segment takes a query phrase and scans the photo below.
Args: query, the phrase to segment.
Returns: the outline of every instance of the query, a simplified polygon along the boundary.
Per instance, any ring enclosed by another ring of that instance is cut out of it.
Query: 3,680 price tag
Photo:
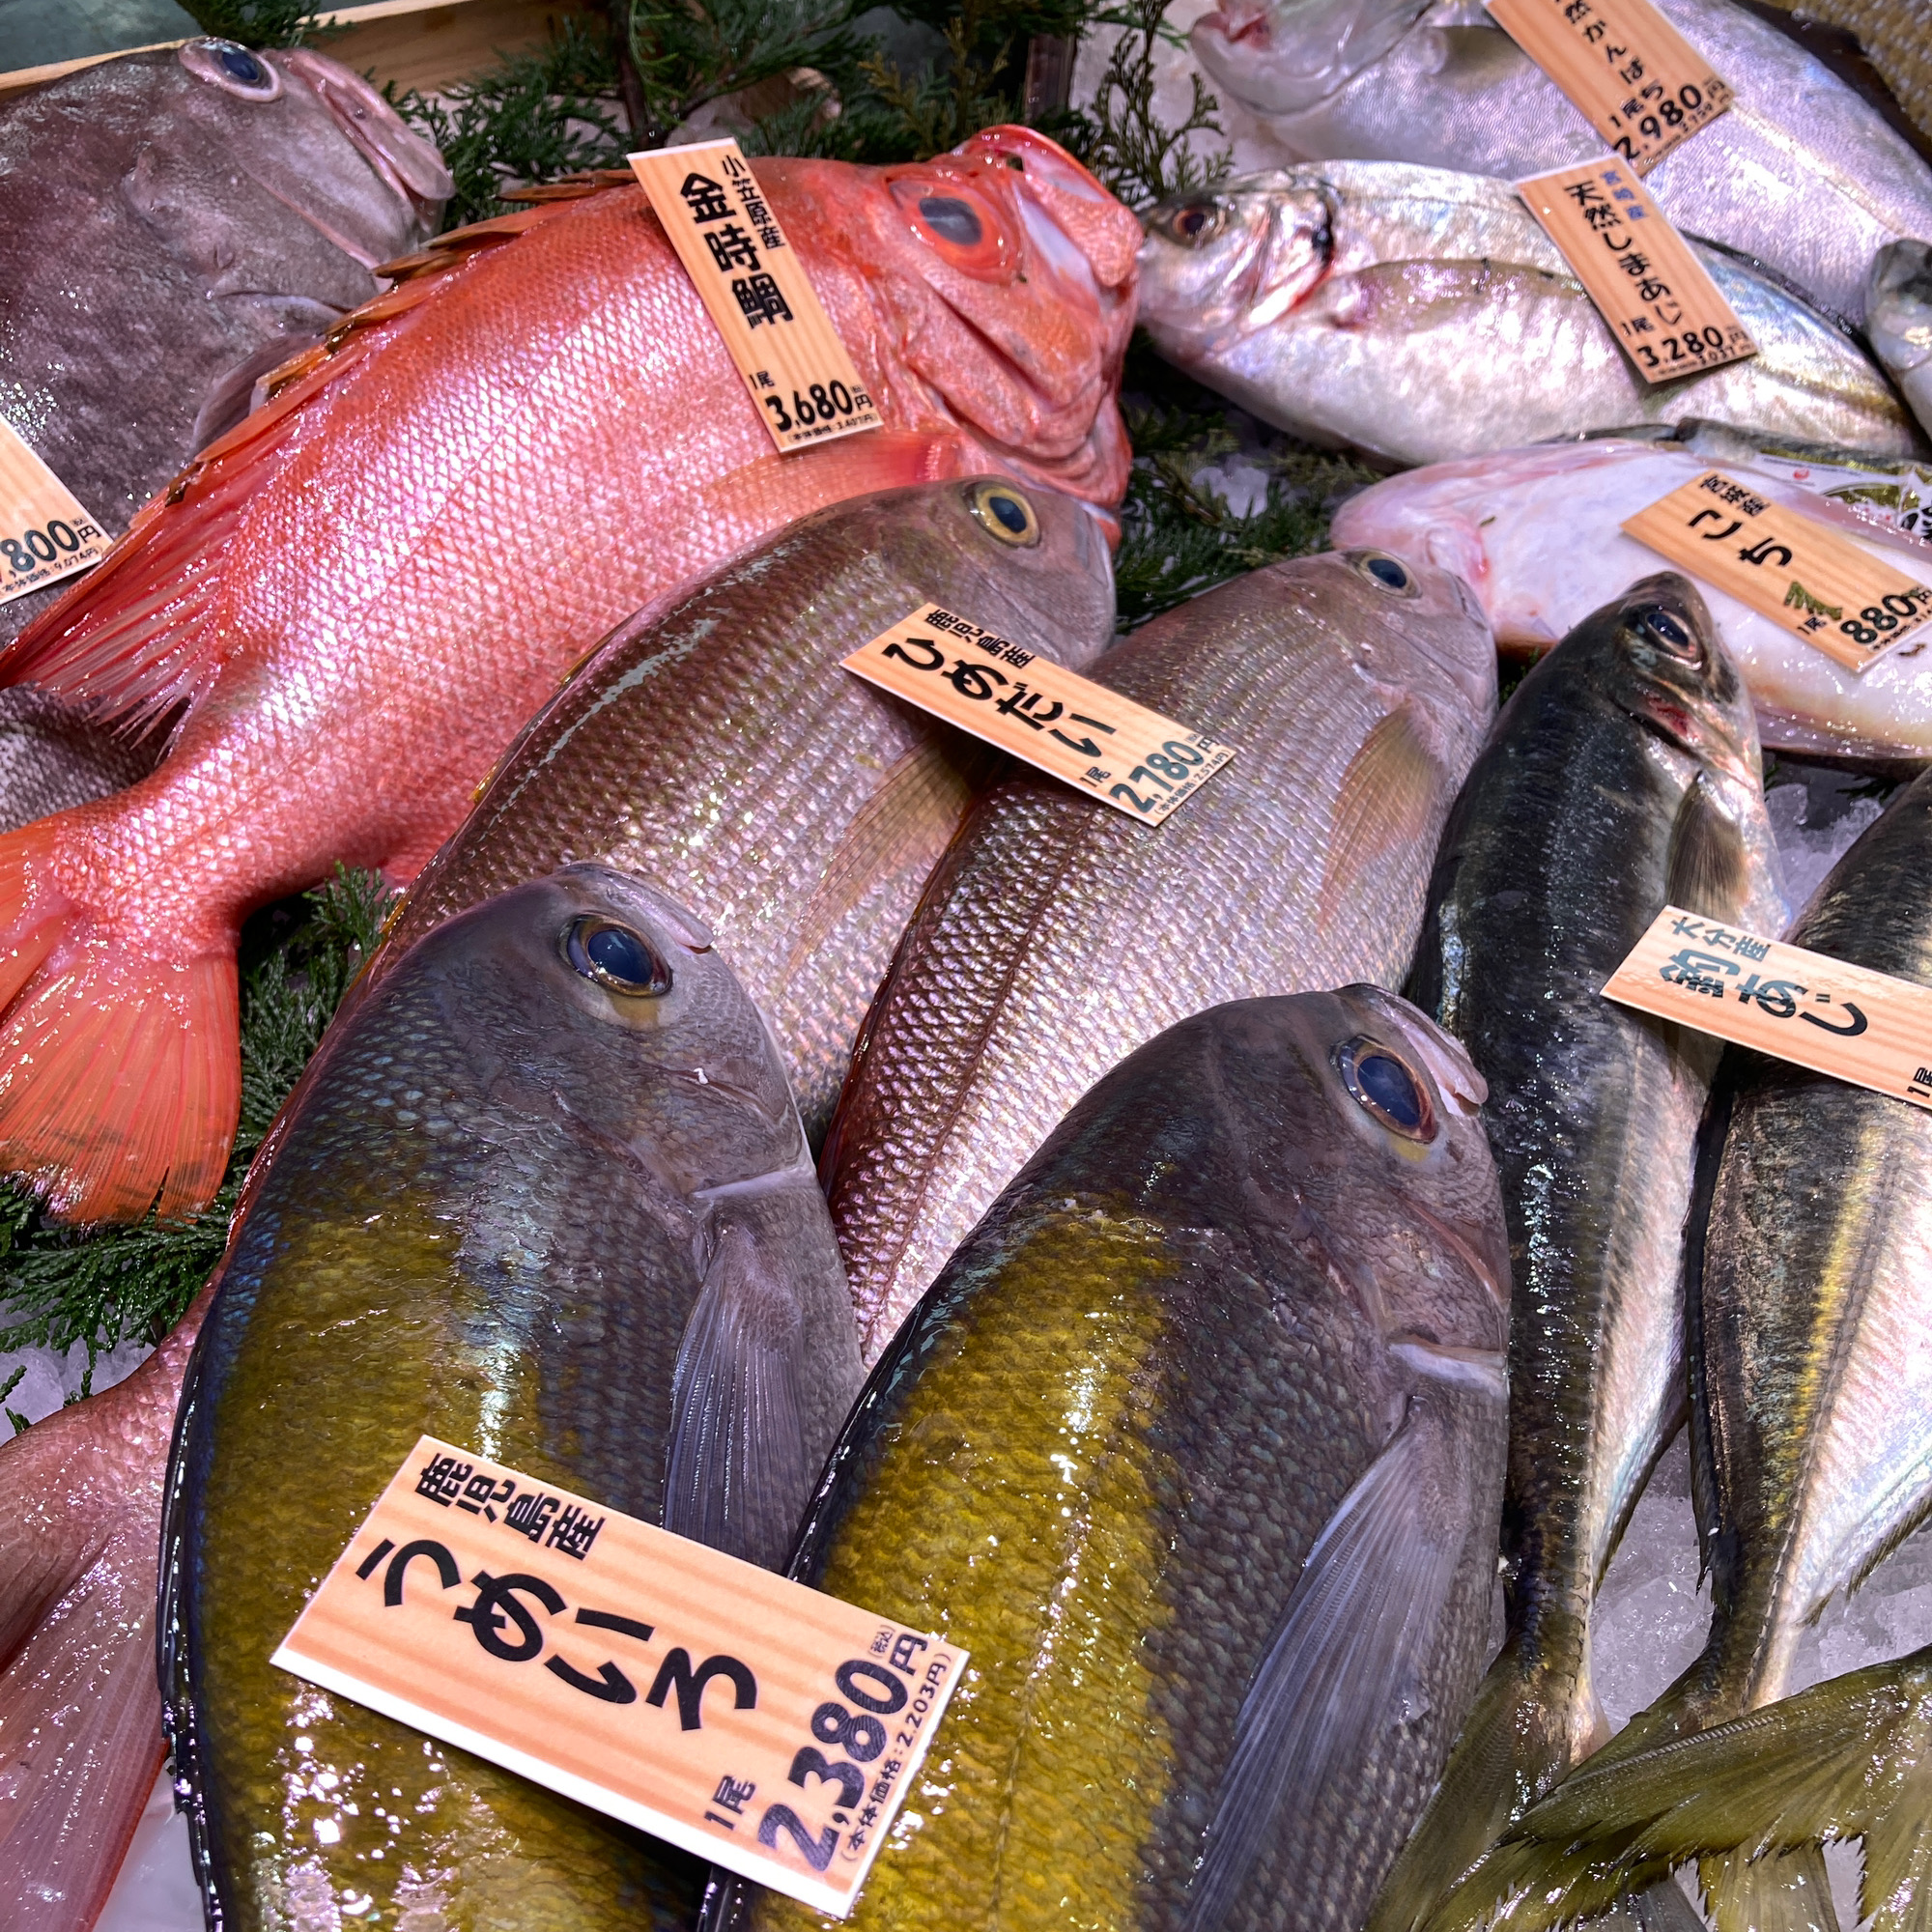
[[[967,1662],[962,1649],[424,1435],[304,1610],[272,1660],[281,1667],[835,1916],[848,1913]]]

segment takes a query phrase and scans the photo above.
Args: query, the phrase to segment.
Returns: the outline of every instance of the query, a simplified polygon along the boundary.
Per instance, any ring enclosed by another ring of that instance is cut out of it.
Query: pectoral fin
[[[1359,884],[1365,869],[1378,858],[1425,841],[1433,858],[1439,808],[1447,793],[1447,776],[1433,729],[1412,697],[1406,697],[1370,730],[1344,772],[1335,809],[1317,910],[1318,926],[1329,928]]]
[[[815,1471],[807,1466],[799,1374],[803,1344],[803,1314],[789,1287],[749,1230],[727,1224],[717,1240],[701,1292],[687,1323],[674,1374],[664,1527],[772,1569],[784,1561]]]
[[[1726,922],[1739,918],[1749,889],[1748,867],[1744,839],[1734,817],[1725,810],[1715,787],[1701,773],[1683,796],[1672,829],[1667,863],[1667,902],[1683,909]]]

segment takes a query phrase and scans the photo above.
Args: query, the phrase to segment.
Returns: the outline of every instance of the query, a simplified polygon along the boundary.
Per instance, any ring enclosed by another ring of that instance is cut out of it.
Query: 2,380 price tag
[[[736,364],[778,447],[783,452],[882,425],[882,419],[736,140],[727,139],[632,154],[628,159]]]
[[[111,541],[48,467],[5,420],[0,418],[0,606],[92,566],[105,554]]]
[[[965,1650],[424,1435],[305,1608],[272,1661],[283,1668],[837,1917],[846,1916],[968,1661]]]

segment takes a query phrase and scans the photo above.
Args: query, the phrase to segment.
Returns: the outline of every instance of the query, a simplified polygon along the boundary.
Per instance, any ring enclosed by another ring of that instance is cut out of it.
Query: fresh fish
[[[245,412],[255,380],[381,293],[374,267],[417,246],[433,231],[453,185],[438,155],[361,76],[316,51],[251,51],[228,41],[205,38],[92,66],[0,102],[0,339],[7,346],[0,412],[113,536],[200,446]],[[8,640],[63,594],[56,586],[0,606],[0,643]]]
[[[1578,626],[1517,688],[1464,785],[1443,835],[1410,990],[1418,1005],[1463,1043],[1489,1090],[1483,1117],[1495,1156],[1511,1243],[1510,1467],[1502,1525],[1509,1630],[1423,1823],[1403,1853],[1370,1923],[1375,1932],[1409,1932],[1511,1820],[1608,1736],[1591,1675],[1593,1597],[1657,1457],[1678,1430],[1685,1403],[1681,1249],[1702,1107],[1719,1044],[1603,999],[1600,988],[1666,904],[1772,933],[1785,924],[1749,702],[1695,588],[1669,572],[1644,580]]]
[[[1475,1113],[1483,1086],[1459,1048],[1393,994],[1357,987],[1233,1003],[1184,1020],[1135,1052],[1081,1100],[968,1238],[881,1362],[832,1456],[791,1569],[798,1578],[971,1649],[971,1668],[934,1736],[911,1809],[887,1838],[849,1924],[857,1932],[931,1928],[1353,1932],[1440,1764],[1487,1649],[1506,1420],[1507,1254],[1494,1173]],[[710,1913],[769,1932],[829,1921],[769,1892]]]
[[[104,1904],[162,1762],[164,1748],[155,1673],[156,1607],[164,1473],[180,1389],[207,1300],[204,1294],[157,1350],[124,1381],[43,1420],[0,1446],[0,1922],[11,1932],[88,1932]]]
[[[1866,328],[1876,355],[1898,386],[1923,428],[1932,435],[1932,242],[1905,239],[1888,245],[1874,256],[1866,291]]]
[[[1932,1119],[1915,1105],[1736,1049],[1727,1049],[1711,1097],[1715,1147],[1690,1224],[1692,1483],[1714,1604],[1710,1635],[1701,1656],[1603,1753],[1606,1767],[1662,1747],[1771,1703],[1785,1694],[1800,1635],[1837,1592],[1849,1593],[1932,1508]],[[1932,905],[1921,886],[1932,846],[1932,773],[1904,789],[1840,860],[1788,934],[1794,945],[1932,986]],[[1756,1861],[1713,1861],[1704,1868],[1721,1932],[1808,1921],[1831,1927],[1822,1861],[1809,1847]],[[1571,1802],[1568,1782],[1524,1816],[1515,1837],[1482,1862],[1449,1908],[1458,1924],[1530,1867],[1558,1889],[1569,1862]],[[1808,1760],[1796,1780],[1787,1755],[1755,1768],[1809,1830],[1819,1786],[1841,1767]],[[1683,1804],[1672,1829],[1715,1835],[1725,1828],[1719,1788]],[[1923,1830],[1922,1796],[1911,1822]]]
[[[1504,649],[1540,651],[1662,563],[1658,554],[1621,530],[1622,522],[1714,467],[1744,477],[1769,499],[1791,504],[1833,526],[1888,566],[1932,584],[1932,546],[1898,526],[1923,532],[1932,499],[1932,462],[1887,462],[1851,451],[1780,458],[1772,452],[1724,454],[1700,437],[1691,444],[1632,441],[1621,437],[1516,449],[1389,477],[1344,503],[1333,522],[1334,541],[1394,548],[1455,571],[1476,591]],[[1699,586],[1753,700],[1763,744],[1798,753],[1932,759],[1932,691],[1924,671],[1926,638],[1910,639],[1856,675],[1776,622],[1711,584]]]
[[[1100,683],[1236,749],[1234,760],[1156,830],[1042,777],[1013,776],[979,802],[929,883],[866,1023],[820,1164],[870,1357],[877,1354],[952,1252],[1081,1093],[1162,1028],[1222,1001],[1353,981],[1401,982],[1420,925],[1428,870],[1444,817],[1494,710],[1494,662],[1490,634],[1456,579],[1380,552],[1356,550],[1280,563],[1223,585],[1163,615],[1113,649],[1090,673]]]
[[[402,284],[331,332],[334,350],[200,458],[73,596],[17,640],[0,673],[136,720],[188,705],[162,768],[119,799],[38,823],[0,842],[0,1163],[33,1179],[58,1213],[79,1220],[181,1210],[213,1194],[237,1116],[235,934],[245,913],[347,861],[407,882],[456,826],[492,765],[570,666],[619,621],[826,502],[949,474],[1011,471],[1104,504],[1121,496],[1128,461],[1114,396],[1132,311],[1137,223],[1081,167],[1028,129],[992,129],[929,163],[882,169],[794,159],[755,163],[769,199],[811,272],[888,427],[782,457],[638,185],[562,187],[534,209],[448,237],[399,269]]]
[[[1113,636],[1109,549],[1094,515],[1074,499],[992,479],[889,492],[817,512],[665,610],[623,625],[526,729],[458,833],[420,876],[387,939],[386,960],[451,913],[574,859],[594,859],[660,885],[698,913],[780,1039],[810,1138],[821,1141],[861,1024],[926,879],[993,764],[972,742],[842,670],[841,660],[925,602],[938,602],[1065,664],[1085,665]]]
[[[1515,180],[1601,156],[1605,142],[1537,65],[1471,0],[1229,0],[1195,22],[1190,45],[1215,84],[1267,117],[1267,130],[1294,158],[1401,161]],[[1900,236],[1932,236],[1932,168],[1861,94],[1774,24],[1731,0],[1658,0],[1662,11],[1736,93],[1731,108],[1654,166],[1644,182],[1673,225],[1766,264],[1828,310],[1858,323],[1866,266],[1877,247]]]
[[[1394,468],[1432,463],[1618,423],[1700,416],[1782,435],[1908,456],[1921,440],[1889,385],[1849,334],[1757,270],[1708,249],[1697,252],[1758,346],[1756,356],[1654,389],[1638,378],[1565,261],[1505,182],[1392,162],[1338,161],[1253,175],[1178,198],[1153,211],[1142,255],[1142,319],[1163,355],[1272,424],[1322,445],[1353,447]]]
[[[155,763],[149,751],[92,724],[79,711],[30,686],[0,691],[0,831],[11,830],[51,813],[105,797],[146,776]]]
[[[238,1932],[300,1924],[606,1927],[688,1926],[699,1866],[639,1833],[275,1669],[269,1659],[375,1498],[425,1431],[756,1562],[779,1563],[861,1378],[854,1324],[826,1211],[773,1040],[698,921],[664,894],[600,867],[579,866],[510,892],[439,927],[329,1034],[282,1118],[273,1155],[241,1210],[183,1401],[163,1540],[162,1696],[211,1923]]]

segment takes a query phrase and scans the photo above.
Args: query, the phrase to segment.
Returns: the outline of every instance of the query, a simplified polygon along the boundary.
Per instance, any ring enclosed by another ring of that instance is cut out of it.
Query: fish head
[[[1165,353],[1196,360],[1273,325],[1299,306],[1326,279],[1334,255],[1338,201],[1327,184],[1304,172],[1271,171],[1214,185],[1168,200],[1149,213],[1141,254],[1141,316]]]
[[[1477,595],[1459,574],[1408,552],[1358,545],[1295,561],[1295,571],[1318,584],[1337,618],[1342,640],[1361,674],[1380,685],[1407,691],[1452,738],[1461,736],[1470,718],[1487,721],[1496,706],[1496,657],[1492,628]]]
[[[1761,787],[1761,761],[1753,711],[1743,681],[1695,585],[1686,577],[1668,570],[1643,579],[1595,612],[1571,637],[1592,660],[1594,681],[1606,697],[1659,738],[1754,794]]]
[[[433,929],[396,969],[396,985],[429,977],[479,1091],[498,1109],[559,1124],[662,1186],[686,1197],[800,1166],[810,1160],[781,1056],[761,1014],[717,950],[706,924],[663,889],[602,865],[577,864],[498,895]]]
[[[1332,992],[1297,996],[1293,1025],[1310,1104],[1281,1116],[1300,1144],[1289,1153],[1298,1189],[1342,1278],[1354,1282],[1388,1339],[1435,1350],[1493,1353],[1506,1344],[1510,1294],[1509,1250],[1499,1186],[1481,1113],[1488,1088],[1461,1044],[1406,1001],[1379,987],[1360,983]]]
[[[1882,362],[1892,375],[1902,380],[1932,363],[1932,242],[1905,238],[1889,243],[1876,252],[1867,278],[1865,293],[1865,329]]]
[[[1432,0],[1223,0],[1222,6],[1198,19],[1190,32],[1190,48],[1212,80],[1250,107],[1270,115],[1295,114],[1317,106],[1386,54],[1429,8]]]

